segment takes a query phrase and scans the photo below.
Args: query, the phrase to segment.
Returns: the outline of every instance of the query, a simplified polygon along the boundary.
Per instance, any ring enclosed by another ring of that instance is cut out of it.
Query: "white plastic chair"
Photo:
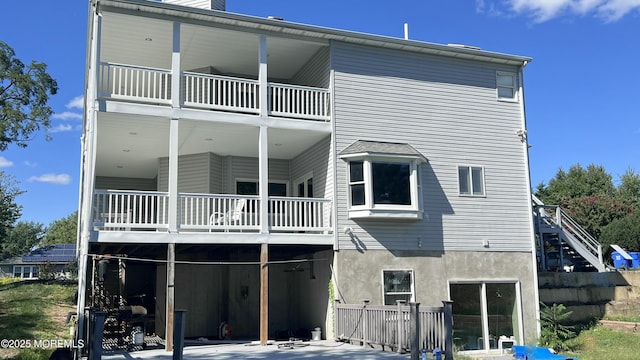
[[[232,225],[236,226],[240,225],[243,217],[244,210],[246,203],[246,199],[237,199],[232,207],[226,212],[215,212],[210,216],[209,223],[210,226],[209,231],[211,232],[214,227],[218,227],[222,226],[227,232]]]

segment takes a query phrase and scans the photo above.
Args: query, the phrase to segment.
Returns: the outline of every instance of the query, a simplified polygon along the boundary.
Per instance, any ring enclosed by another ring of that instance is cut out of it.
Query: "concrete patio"
[[[384,351],[377,349],[367,349],[359,346],[327,340],[295,343],[293,346],[283,346],[284,343],[275,343],[271,345],[262,346],[249,343],[237,344],[204,345],[196,346],[185,346],[183,353],[183,360],[211,359],[229,360],[234,359],[266,359],[283,360],[304,359],[351,360],[402,359],[406,360],[410,358],[410,354],[400,354],[389,351]],[[165,360],[172,360],[172,352],[161,350],[147,350],[130,352],[104,353],[101,359],[110,360],[152,359]]]

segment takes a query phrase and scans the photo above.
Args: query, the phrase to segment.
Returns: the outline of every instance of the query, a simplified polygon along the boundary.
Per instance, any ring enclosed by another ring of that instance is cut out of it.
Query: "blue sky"
[[[263,17],[277,16],[289,21],[395,37],[404,37],[404,23],[408,23],[410,39],[443,44],[451,43],[473,45],[485,50],[533,57],[533,61],[525,70],[525,96],[530,148],[531,179],[534,186],[552,178],[560,167],[567,169],[575,163],[603,165],[616,181],[629,168],[640,170],[640,68],[636,63],[639,56],[638,37],[640,33],[640,0],[456,0],[347,0],[227,0],[227,11]],[[0,169],[16,178],[18,187],[27,192],[16,199],[23,207],[22,220],[39,222],[46,225],[75,211],[78,204],[81,104],[84,82],[87,0],[51,1],[47,0],[15,1],[4,0],[1,7],[0,38],[15,49],[17,57],[26,63],[35,60],[47,63],[49,73],[57,79],[61,90],[49,101],[54,111],[52,141],[44,141],[44,134],[38,134],[26,150],[12,147],[0,154]]]

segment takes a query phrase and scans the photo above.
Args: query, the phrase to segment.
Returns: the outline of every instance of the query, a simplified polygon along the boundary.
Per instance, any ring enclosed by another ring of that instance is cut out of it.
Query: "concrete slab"
[[[355,359],[362,360],[393,359],[397,360],[401,359],[405,360],[410,359],[410,354],[402,354],[376,349],[364,348],[359,346],[327,340],[322,341],[314,341],[294,344],[292,347],[282,346],[283,342],[265,346],[250,344],[233,344],[190,346],[185,347],[183,353],[183,360],[190,360],[218,359],[222,360],[241,359],[251,359],[255,360],[262,359],[284,360],[305,359],[338,360],[351,360]],[[147,359],[172,360],[172,353],[164,350],[146,350],[142,351],[113,353],[103,354],[102,360],[128,360]]]

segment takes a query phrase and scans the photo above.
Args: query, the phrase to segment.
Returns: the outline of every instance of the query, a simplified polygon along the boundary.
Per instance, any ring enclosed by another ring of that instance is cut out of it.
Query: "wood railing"
[[[285,84],[269,83],[269,114],[274,116],[297,117],[301,116],[308,119],[323,120],[330,120],[330,94],[329,90],[325,89],[310,87]]]
[[[160,192],[131,191],[115,190],[96,190],[94,193],[93,210],[92,218],[95,227],[101,230],[129,230],[133,228],[150,229],[167,229],[169,221],[168,210],[168,193]]]
[[[337,300],[334,309],[335,319],[334,323],[336,336],[340,341],[359,342],[366,346],[370,344],[388,347],[399,352],[441,349],[445,355],[445,359],[453,359],[453,331],[452,302],[443,300],[443,307],[421,307],[414,303],[407,305],[404,301],[400,301],[394,306],[369,305],[368,300],[361,304],[342,304]],[[411,309],[412,305],[417,308],[417,314],[414,318]],[[412,323],[415,330],[411,331]]]
[[[169,104],[171,101],[171,84],[172,76],[170,70],[135,66],[111,63],[102,63],[100,69],[100,92],[99,96],[116,98],[137,101]]]
[[[179,224],[181,229],[203,229],[211,231],[248,230],[259,230],[260,226],[260,218],[257,211],[251,211],[259,208],[260,199],[256,196],[181,193],[179,196]]]
[[[243,113],[258,114],[262,105],[267,106],[267,112],[269,116],[285,117],[318,121],[329,121],[331,116],[330,93],[329,89],[278,83],[268,83],[267,89],[260,89],[259,80],[227,76],[198,73],[185,71],[181,75],[180,89],[181,105],[186,107]],[[158,69],[131,65],[111,63],[101,63],[99,78],[99,97],[147,103],[170,105],[172,100],[171,87],[173,76],[169,69]],[[268,104],[260,104],[260,91],[267,91]]]
[[[184,105],[189,106],[213,109],[254,113],[258,113],[260,108],[259,103],[259,85],[257,80],[252,80],[225,76],[213,75],[189,72],[183,72],[184,83]]]

